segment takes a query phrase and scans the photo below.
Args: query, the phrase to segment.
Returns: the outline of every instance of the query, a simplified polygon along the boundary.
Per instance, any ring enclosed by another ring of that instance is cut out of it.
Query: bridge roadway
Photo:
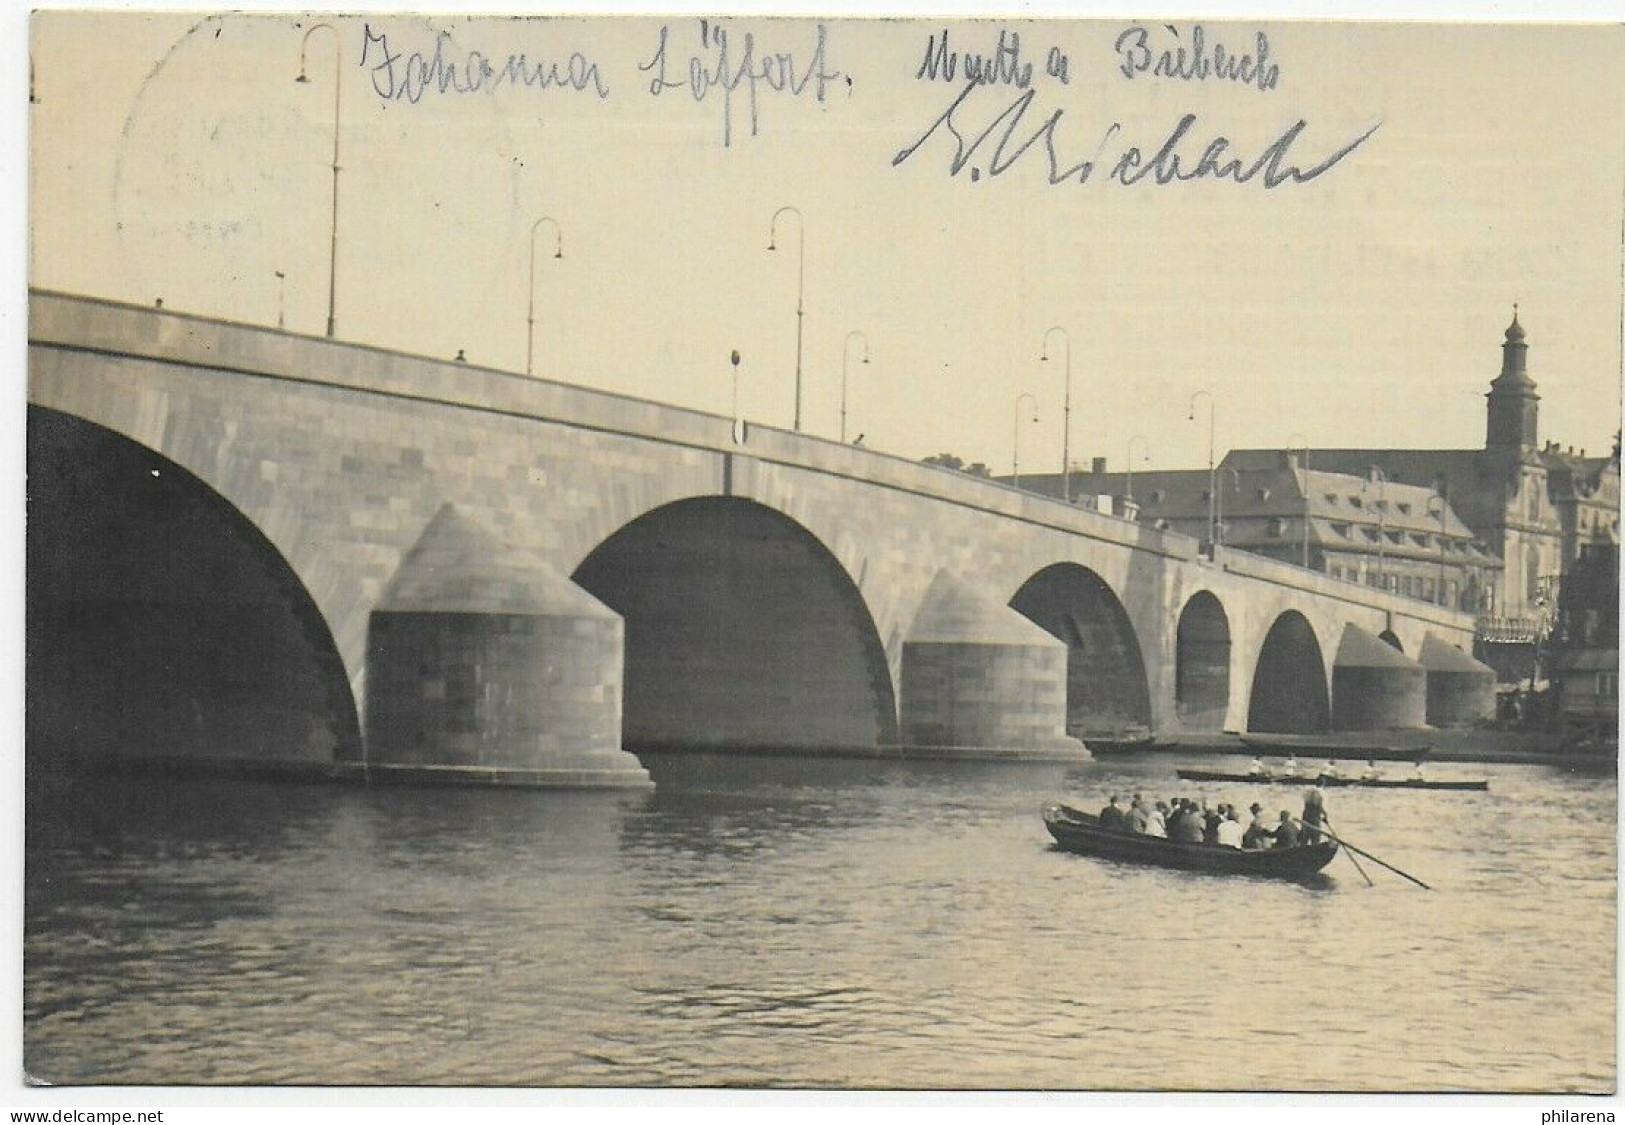
[[[1241,552],[1205,559],[1193,539],[890,455],[754,424],[737,436],[729,418],[470,365],[103,300],[39,291],[31,293],[29,341],[29,743],[34,748],[202,762],[343,763],[544,784],[637,783],[645,776],[629,751],[667,747],[869,753],[884,747],[991,747],[1028,754],[1077,753],[1076,736],[1140,725],[1160,731],[1419,726],[1422,669],[1405,657],[1373,670],[1370,636],[1406,652],[1471,649],[1471,617]]]

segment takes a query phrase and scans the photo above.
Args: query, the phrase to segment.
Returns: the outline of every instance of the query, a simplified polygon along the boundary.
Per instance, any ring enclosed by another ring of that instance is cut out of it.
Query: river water
[[[35,1077],[58,1083],[266,1083],[1368,1090],[1609,1090],[1615,1083],[1616,781],[1539,766],[1436,766],[1430,776],[1490,776],[1491,793],[1331,790],[1328,810],[1344,834],[1435,886],[1426,892],[1367,863],[1374,889],[1340,856],[1315,887],[1124,867],[1052,850],[1037,812],[1054,797],[1093,808],[1111,788],[1299,808],[1297,791],[1178,783],[1171,758],[1072,767],[694,757],[650,759],[658,791],[640,796],[189,780],[102,780],[28,794],[24,1062]]]

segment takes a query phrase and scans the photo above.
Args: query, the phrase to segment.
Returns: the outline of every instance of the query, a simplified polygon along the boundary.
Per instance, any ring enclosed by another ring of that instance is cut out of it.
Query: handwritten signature
[[[897,152],[891,163],[895,168],[909,160],[939,133],[950,137],[953,148],[948,167],[952,177],[969,168],[973,183],[984,173],[995,177],[1008,171],[1030,151],[1041,151],[1047,159],[1047,176],[1050,186],[1068,182],[1087,183],[1097,170],[1107,164],[1102,158],[1124,127],[1114,121],[1104,133],[1091,158],[1068,164],[1058,153],[1057,132],[1066,110],[1055,109],[1025,137],[1018,137],[1022,121],[1038,95],[1035,89],[1025,90],[986,123],[966,124],[967,103],[982,85],[971,81],[915,142]],[[1232,141],[1217,135],[1194,157],[1181,151],[1197,122],[1196,114],[1185,114],[1149,158],[1138,145],[1122,148],[1106,174],[1108,182],[1130,187],[1145,181],[1159,186],[1207,178],[1246,184],[1257,178],[1266,190],[1288,183],[1306,183],[1326,174],[1366,142],[1380,127],[1380,121],[1308,168],[1287,162],[1289,152],[1309,125],[1302,118],[1288,127],[1252,161],[1231,152]]]
[[[464,95],[497,90],[504,86],[519,86],[538,90],[565,89],[579,93],[591,89],[601,101],[610,95],[598,64],[579,51],[572,51],[566,62],[531,62],[525,53],[509,54],[500,67],[480,51],[468,51],[460,60],[447,56],[448,33],[438,33],[431,55],[415,52],[403,58],[403,52],[390,50],[387,33],[375,33],[370,25],[365,25],[360,66],[367,67],[370,60],[373,90],[383,99],[417,104],[427,93]]]
[[[701,53],[691,54],[683,64],[668,56],[669,26],[662,26],[653,55],[638,68],[653,75],[647,88],[654,97],[668,90],[687,89],[696,103],[703,102],[713,89],[721,88],[723,105],[723,146],[731,146],[734,133],[734,93],[743,87],[748,104],[749,135],[757,136],[759,125],[759,96],[763,91],[799,97],[811,88],[817,102],[824,103],[828,87],[843,77],[839,71],[828,69],[826,26],[822,23],[816,24],[814,46],[804,66],[799,67],[793,52],[758,53],[755,36],[747,30],[736,61],[731,52],[729,30],[708,20],[700,20]]]

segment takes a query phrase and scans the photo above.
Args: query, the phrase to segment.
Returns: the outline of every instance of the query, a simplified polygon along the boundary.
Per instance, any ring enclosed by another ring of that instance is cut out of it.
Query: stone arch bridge
[[[32,293],[29,340],[29,747],[187,758],[408,765],[572,782],[641,777],[627,750],[677,746],[815,753],[912,745],[1064,750],[1078,736],[1126,728],[1320,730],[1333,721],[1337,655],[1355,638],[1379,635],[1406,654],[1471,648],[1470,617],[1247,554],[1202,555],[1195,540],[881,453],[698,412],[457,363],[70,295]],[[1410,706],[1358,708],[1368,725],[1410,725]]]

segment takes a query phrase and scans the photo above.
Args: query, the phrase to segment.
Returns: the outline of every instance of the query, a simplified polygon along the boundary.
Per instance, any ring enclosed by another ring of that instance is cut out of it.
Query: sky
[[[307,20],[290,16],[46,12],[32,23],[30,284],[268,325],[283,315],[290,330],[321,335],[327,314],[335,45],[341,86],[336,319],[340,339],[524,371],[531,229],[538,217],[557,220],[564,256],[554,259],[551,227],[535,238],[537,375],[727,414],[733,349],[740,351],[743,413],[761,424],[792,425],[797,354],[796,215],[780,216],[774,253],[767,250],[775,210],[792,205],[805,220],[803,426],[830,439],[839,435],[843,349],[851,331],[847,437],[908,458],[948,451],[1007,471],[1018,446],[1024,472],[1059,469],[1070,339],[1072,460],[1122,463],[1134,435],[1137,468],[1205,463],[1208,388],[1219,446],[1480,446],[1485,389],[1499,370],[1501,337],[1517,301],[1542,402],[1541,436],[1601,453],[1619,424],[1625,185],[1625,28],[1264,22],[723,20],[733,74],[749,36],[759,57],[754,131],[749,82],[692,93],[688,62],[717,71],[716,24],[694,18],[466,19],[367,14],[309,40],[309,83],[296,83]],[[1217,136],[1249,167],[1301,119],[1284,163],[1308,169],[1366,138],[1308,182],[1114,180],[1111,171],[1131,145],[1148,162],[1187,114],[1195,116],[1177,150],[1189,171]],[[1155,51],[1191,43],[1200,22],[1207,52],[1252,53],[1267,38],[1272,84],[1123,73],[1122,35]],[[474,51],[500,72],[511,54],[576,68],[580,83],[539,88],[509,81],[462,93],[413,80],[410,58],[437,52],[466,85]],[[939,120],[965,94],[951,118],[966,144],[1026,96],[1006,157],[1058,110],[1052,137],[1061,169],[1095,159],[1088,181],[1052,184],[1042,139],[996,175],[990,157],[1002,126],[952,174],[958,142]],[[919,76],[928,45],[946,31],[951,50],[988,55],[1018,34],[1028,85]],[[786,89],[767,55],[789,55],[799,94]],[[667,88],[651,93],[663,29]]]

